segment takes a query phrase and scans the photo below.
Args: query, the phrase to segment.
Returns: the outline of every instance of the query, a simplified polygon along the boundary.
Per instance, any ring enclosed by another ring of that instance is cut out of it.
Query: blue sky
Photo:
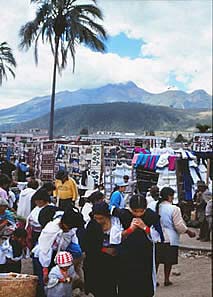
[[[181,1],[177,0],[168,1],[164,0],[140,0],[96,0],[104,15],[104,25],[109,37],[107,44],[108,50],[105,54],[94,52],[83,46],[79,46],[76,50],[76,66],[74,75],[72,71],[72,64],[70,60],[65,71],[57,79],[56,91],[71,90],[76,90],[80,88],[95,88],[111,83],[118,83],[132,81],[140,87],[152,93],[159,93],[169,90],[180,90],[191,92],[198,89],[202,89],[211,94],[212,88],[212,0],[206,0]],[[34,8],[30,4],[30,0],[9,0],[1,2],[0,18],[1,22],[0,42],[7,41],[13,51],[17,62],[16,79],[11,78],[0,87],[0,109],[21,103],[37,96],[49,95],[51,91],[51,85],[53,62],[53,58],[48,46],[39,44],[39,60],[38,67],[34,64],[33,49],[27,52],[21,52],[18,48],[18,33],[21,26],[34,17]],[[91,0],[78,0],[85,3]]]
[[[170,72],[172,73],[169,73],[168,78],[168,87],[169,91],[171,89],[177,88],[178,89],[186,92],[187,90],[187,83],[183,83],[183,82],[177,80],[176,78],[176,74],[174,72]],[[187,82],[190,82],[191,78],[189,77]]]
[[[121,57],[128,57],[132,59],[134,59],[140,56],[141,51],[141,47],[144,42],[140,39],[136,39],[128,38],[125,33],[121,33],[115,36],[110,36],[107,42],[107,52],[112,53],[118,54]]]

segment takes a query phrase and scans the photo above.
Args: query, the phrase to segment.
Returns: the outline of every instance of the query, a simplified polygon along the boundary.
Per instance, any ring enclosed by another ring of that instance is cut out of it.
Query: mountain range
[[[211,109],[212,105],[212,97],[203,90],[197,90],[189,94],[182,91],[171,90],[158,94],[149,93],[132,82],[126,82],[128,83],[112,84],[108,84],[102,87],[91,89],[81,89],[72,92],[66,91],[56,93],[55,110],[62,108],[85,104],[98,104],[118,102],[125,102],[132,103],[136,102],[160,106],[167,106],[180,109],[200,109],[202,108]],[[36,97],[28,101],[10,108],[0,110],[0,128],[1,130],[9,124],[25,122],[42,116],[49,112],[50,108],[50,96],[43,96],[41,97]]]
[[[79,134],[82,129],[86,128],[90,133],[102,130],[125,132],[131,132],[142,133],[143,131],[166,130],[178,130],[195,129],[197,123],[207,124],[211,124],[211,111],[207,110],[185,110],[162,106],[155,106],[139,103],[132,103],[117,102],[113,103],[93,104],[86,104],[58,109],[55,113],[55,129],[54,127],[55,136],[62,135],[74,135]],[[49,122],[49,113],[36,119],[22,123],[9,125],[11,130],[26,131],[31,128],[38,128],[47,129]]]

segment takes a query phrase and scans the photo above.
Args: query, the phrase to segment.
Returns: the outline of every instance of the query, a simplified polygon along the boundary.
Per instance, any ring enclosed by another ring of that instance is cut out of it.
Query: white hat
[[[71,254],[69,252],[63,251],[61,252],[59,252],[56,256],[55,260],[58,266],[60,267],[64,267],[71,266],[73,262],[73,258]]]
[[[123,182],[119,182],[115,184],[118,185],[116,186],[123,187],[128,186],[128,183]]]

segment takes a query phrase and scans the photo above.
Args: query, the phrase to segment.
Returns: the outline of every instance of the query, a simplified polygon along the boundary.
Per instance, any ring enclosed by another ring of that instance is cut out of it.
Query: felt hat
[[[46,189],[42,188],[41,188],[39,189],[38,189],[32,197],[33,201],[40,200],[46,201],[50,202],[50,195],[48,194]]]
[[[64,251],[59,252],[56,256],[55,260],[56,264],[60,267],[64,267],[71,266],[73,262],[73,258],[71,254],[71,253]]]
[[[59,170],[56,175],[56,179],[59,179],[60,180],[67,176],[68,176],[68,172],[65,170]]]
[[[110,214],[109,205],[104,201],[99,201],[101,202],[97,202],[93,205],[92,209],[92,213],[95,214],[106,216],[109,216]]]
[[[64,213],[61,219],[62,222],[71,228],[79,228],[83,227],[85,223],[82,215],[77,208],[73,207],[68,207]]]
[[[43,229],[45,227],[48,222],[52,221],[57,210],[58,210],[60,209],[53,205],[49,205],[47,206],[46,206],[40,210],[39,214],[38,219],[39,222]]]

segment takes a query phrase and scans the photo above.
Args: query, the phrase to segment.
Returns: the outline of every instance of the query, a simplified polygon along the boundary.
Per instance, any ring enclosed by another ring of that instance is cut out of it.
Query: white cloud
[[[147,43],[141,47],[143,55],[153,56],[157,57],[161,66],[161,71],[165,73],[169,69],[177,74],[177,79],[183,83],[187,81],[190,75],[192,82],[186,86],[190,92],[200,87],[211,93],[212,91],[212,68],[211,70],[212,61],[212,2],[208,0],[202,1],[121,1],[116,1],[101,1],[108,12],[106,15],[107,28],[111,34],[115,35],[123,31],[130,37],[141,38]],[[114,20],[118,14],[119,21],[119,25]],[[155,85],[153,91],[156,92]],[[154,72],[155,67],[151,68]],[[163,75],[160,79],[164,79]],[[144,88],[148,87],[144,84]]]
[[[130,38],[143,39],[146,43],[141,49],[143,55],[135,59],[123,58],[115,54],[105,54],[95,53],[83,47],[79,47],[76,57],[76,70],[73,76],[71,62],[57,82],[57,91],[68,89],[73,90],[80,88],[88,88],[97,87],[109,83],[114,83],[132,80],[141,87],[150,92],[161,92],[166,91],[169,73],[175,73],[177,80],[185,84],[189,92],[198,89],[204,89],[211,94],[212,88],[212,33],[211,28],[212,16],[211,1],[175,1],[111,0],[99,0],[99,4],[105,16],[104,24],[109,34],[114,36],[123,32]],[[33,17],[33,9],[29,6],[30,0],[11,0],[1,1],[0,13],[1,25],[0,41],[7,41],[13,49],[18,64],[15,81],[11,77],[0,89],[0,108],[6,107],[30,98],[50,94],[53,62],[51,52],[44,46],[40,45],[38,68],[34,62],[33,51],[23,53],[18,50],[18,32],[21,26]],[[153,59],[143,58],[144,55],[156,57]]]

